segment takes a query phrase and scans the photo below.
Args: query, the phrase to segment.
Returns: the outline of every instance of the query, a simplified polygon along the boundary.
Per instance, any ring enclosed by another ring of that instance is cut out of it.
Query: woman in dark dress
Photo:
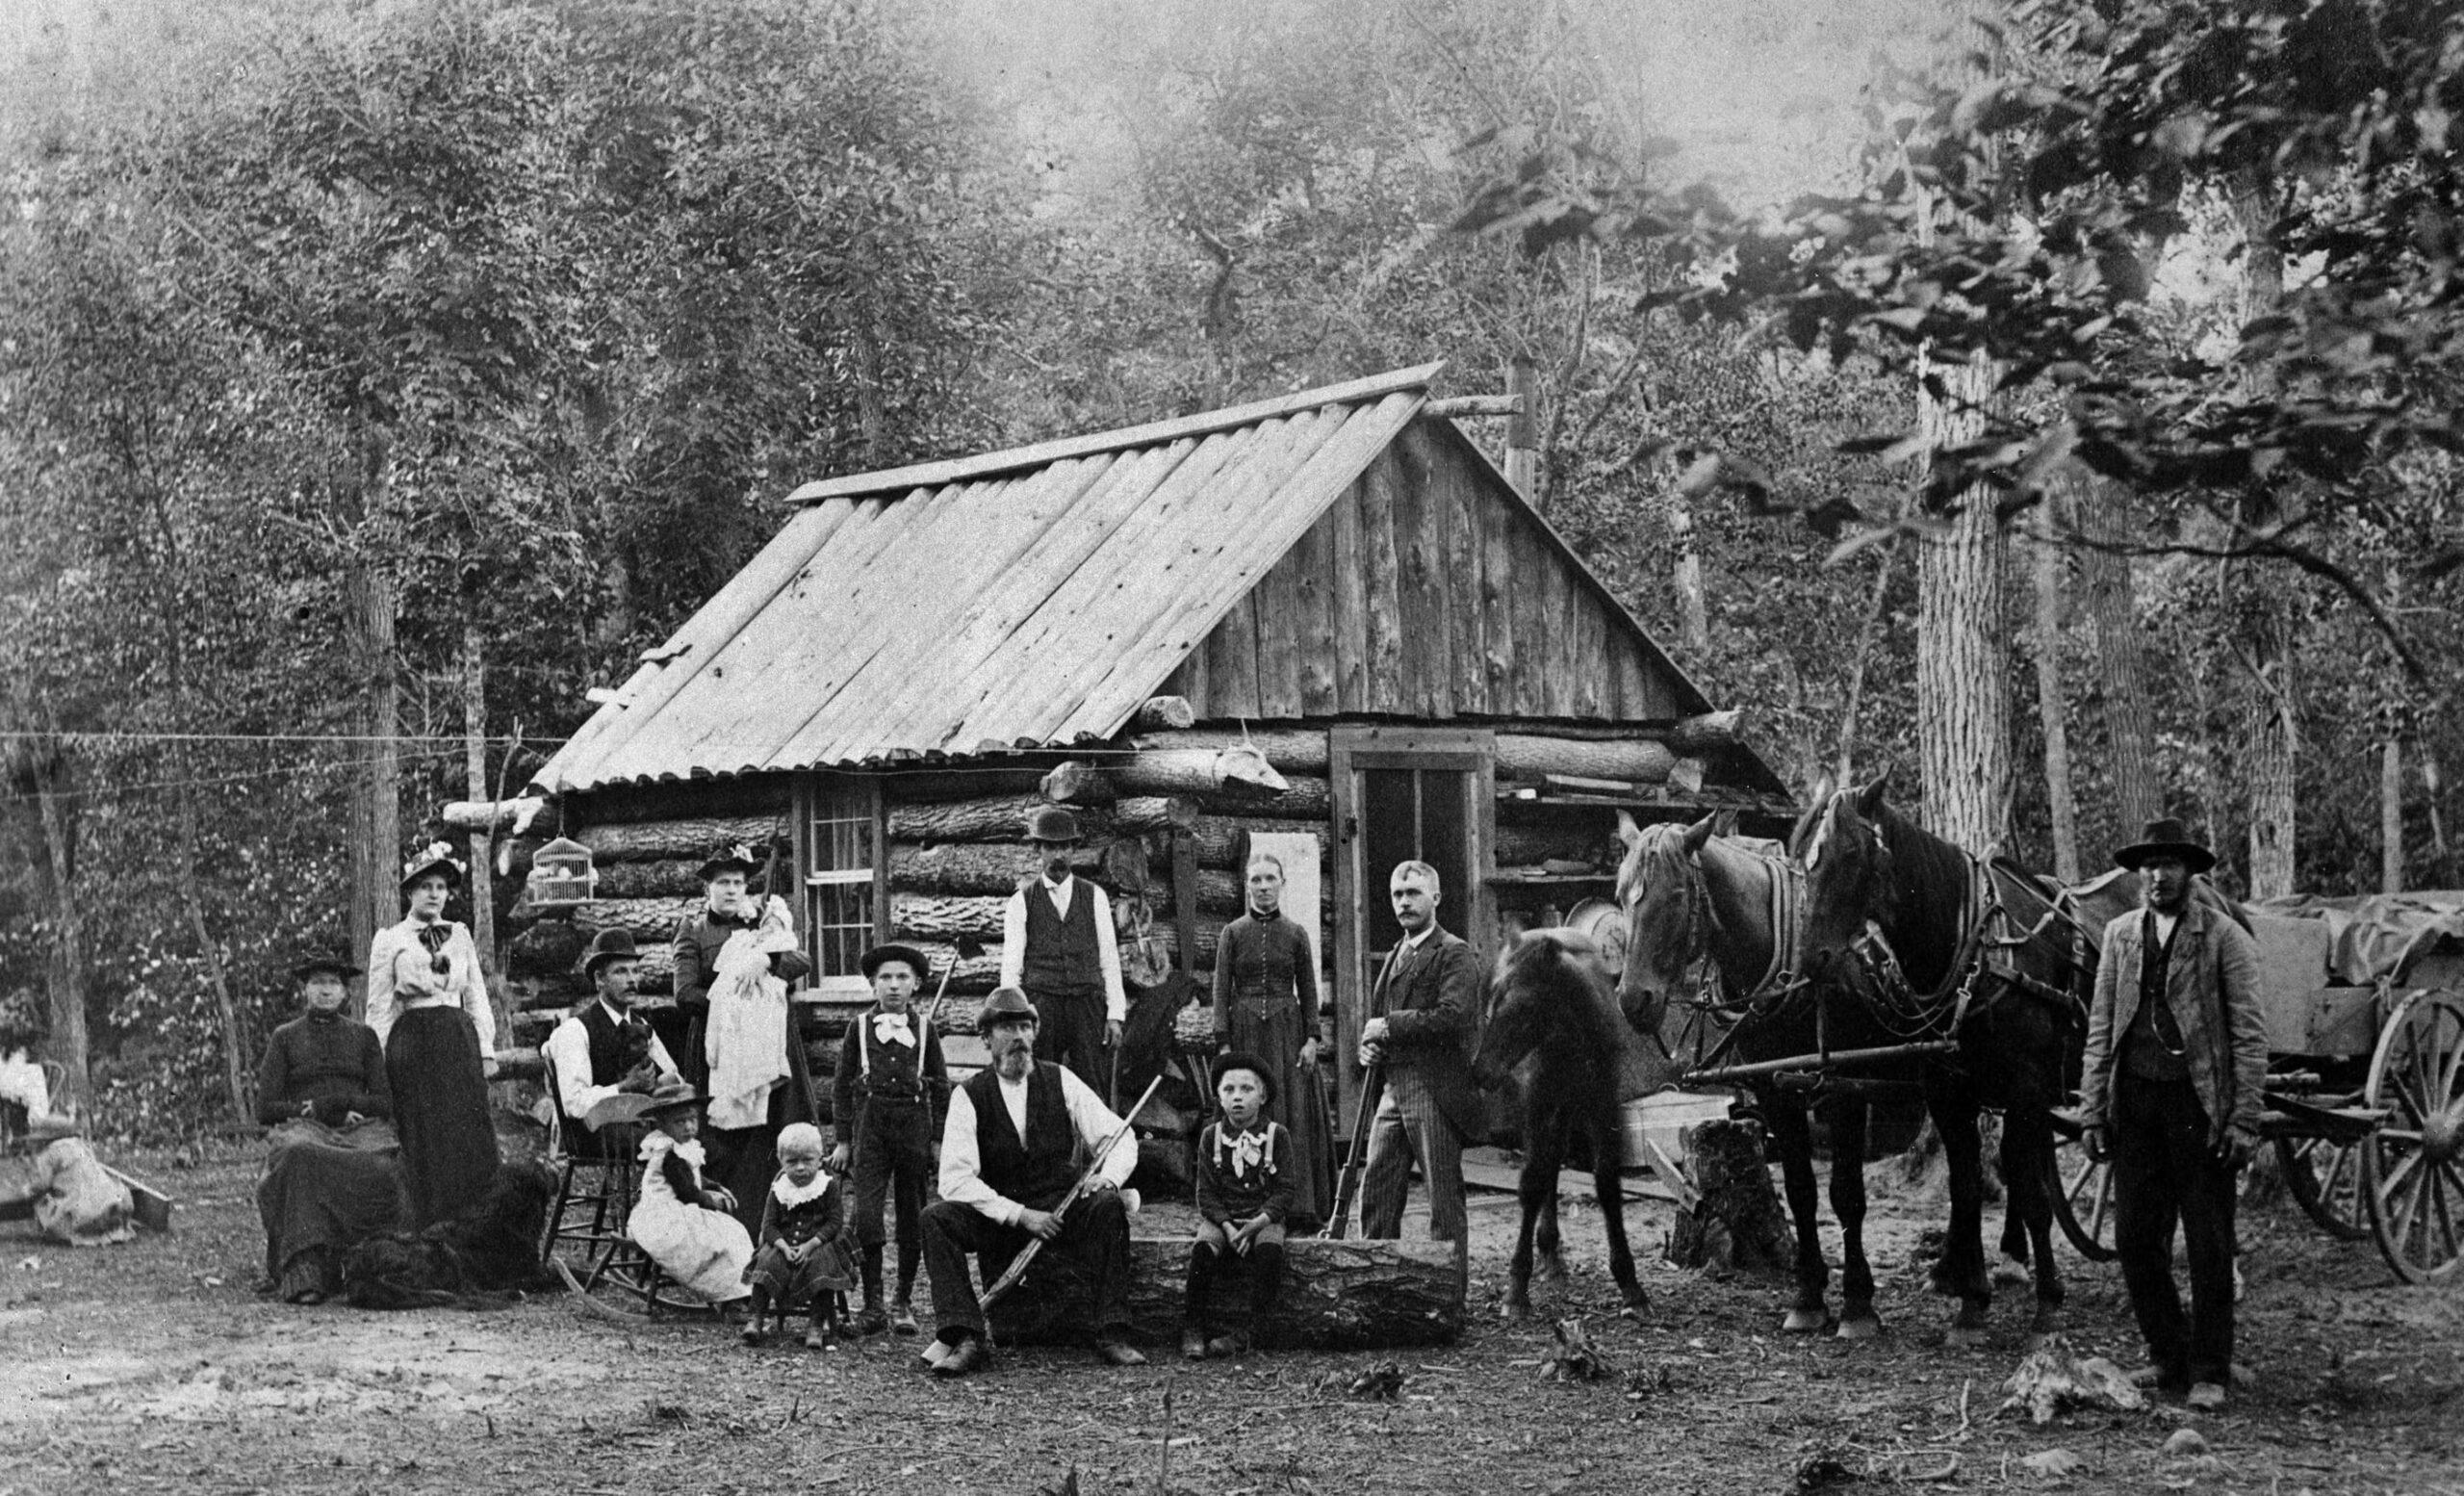
[[[1237,1050],[1259,1056],[1271,1071],[1269,1118],[1290,1131],[1297,1173],[1293,1217],[1296,1223],[1322,1221],[1331,1207],[1333,1175],[1331,1130],[1317,1061],[1321,1049],[1317,964],[1306,930],[1279,913],[1285,874],[1277,858],[1262,853],[1251,858],[1245,875],[1249,911],[1225,928],[1220,939],[1214,981],[1214,1024],[1219,1052]]]
[[[368,1022],[384,1044],[387,1075],[401,1147],[400,1165],[416,1228],[449,1218],[481,1201],[492,1181],[500,1157],[487,1096],[487,1080],[494,1068],[495,1022],[475,943],[466,927],[442,917],[448,897],[462,883],[462,866],[439,841],[409,862],[401,883],[409,917],[374,936],[368,966]]]
[[[383,1050],[372,1028],[344,1015],[348,977],[360,972],[346,958],[320,953],[301,960],[294,968],[305,1012],[271,1034],[260,1068],[257,1120],[271,1129],[266,1169],[255,1191],[267,1240],[265,1290],[295,1303],[317,1303],[338,1292],[340,1260],[351,1246],[397,1227],[405,1215]]]

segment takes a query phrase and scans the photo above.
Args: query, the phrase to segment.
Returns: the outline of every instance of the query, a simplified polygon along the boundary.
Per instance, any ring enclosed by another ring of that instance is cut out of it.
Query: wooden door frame
[[[1332,830],[1335,838],[1333,910],[1337,1136],[1348,1139],[1356,1099],[1355,1056],[1362,1013],[1372,979],[1363,943],[1363,897],[1383,894],[1385,881],[1363,868],[1356,771],[1366,769],[1417,769],[1466,772],[1466,859],[1470,888],[1442,890],[1440,922],[1473,943],[1483,959],[1496,917],[1491,876],[1495,835],[1495,735],[1491,730],[1339,725],[1329,730],[1329,772],[1332,793]]]

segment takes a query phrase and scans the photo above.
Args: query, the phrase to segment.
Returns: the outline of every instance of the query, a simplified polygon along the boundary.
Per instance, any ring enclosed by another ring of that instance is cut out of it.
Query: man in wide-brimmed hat
[[[542,1048],[553,1068],[568,1147],[586,1149],[596,1141],[607,1156],[628,1158],[638,1140],[637,1131],[595,1139],[583,1124],[596,1104],[620,1094],[650,1095],[663,1085],[680,1082],[682,1076],[662,1042],[634,1011],[640,952],[629,929],[611,928],[598,931],[580,965],[596,990],[596,997],[558,1024]]]
[[[2254,941],[2231,916],[2192,897],[2193,879],[2212,869],[2217,858],[2176,819],[2149,821],[2141,839],[2116,853],[2116,861],[2143,879],[2144,907],[2108,923],[2089,1023],[2081,1090],[2086,1147],[2092,1157],[2111,1159],[2116,1209],[2115,1245],[2136,1318],[2152,1355],[2142,1380],[2187,1393],[2193,1408],[2211,1411],[2224,1405],[2234,1345],[2235,1201],[2238,1173],[2257,1147],[2268,1050]],[[2184,1236],[2192,1306],[2186,1315],[2172,1276],[2171,1246],[2177,1221]]]
[[[1103,1049],[1117,1045],[1127,1010],[1116,931],[1106,891],[1073,875],[1073,855],[1083,838],[1074,813],[1057,805],[1033,811],[1023,828],[1042,865],[1040,877],[1023,884],[1005,907],[1001,985],[1022,990],[1039,1014],[1038,1058],[1067,1064],[1090,1086],[1104,1090]]]
[[[1073,1261],[1088,1284],[1093,1313],[1087,1329],[1099,1359],[1119,1367],[1145,1360],[1128,1340],[1128,1206],[1119,1193],[1138,1163],[1136,1147],[1124,1137],[1099,1161],[1091,1189],[1065,1215],[1055,1210],[1081,1175],[1082,1162],[1121,1133],[1122,1122],[1076,1073],[1035,1057],[1038,1018],[1026,993],[1005,986],[987,999],[977,1019],[990,1063],[952,1093],[942,1137],[938,1185],[942,1199],[923,1212],[924,1255],[932,1285],[937,1331],[924,1357],[937,1376],[960,1377],[987,1365],[986,1321],[967,1258],[980,1255],[988,1277],[999,1273],[1034,1239]],[[1030,1278],[1016,1292],[1035,1292]]]

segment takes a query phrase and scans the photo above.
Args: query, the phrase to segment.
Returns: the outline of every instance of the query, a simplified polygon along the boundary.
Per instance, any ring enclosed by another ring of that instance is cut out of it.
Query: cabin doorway
[[[1441,875],[1440,925],[1478,946],[1485,963],[1493,918],[1486,883],[1494,823],[1493,738],[1487,731],[1343,728],[1329,734],[1338,888],[1334,898],[1338,1136],[1349,1138],[1360,1078],[1352,1060],[1376,973],[1400,936],[1388,894],[1393,867],[1406,861],[1425,861]]]

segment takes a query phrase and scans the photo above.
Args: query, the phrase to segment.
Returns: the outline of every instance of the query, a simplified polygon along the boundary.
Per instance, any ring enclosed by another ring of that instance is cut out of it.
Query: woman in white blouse
[[[443,918],[447,899],[462,881],[462,865],[440,841],[411,859],[400,881],[409,917],[374,936],[368,963],[367,1020],[383,1044],[400,1149],[400,1168],[416,1226],[450,1217],[479,1201],[492,1180],[500,1159],[486,1086],[495,1067],[495,1022],[475,941],[464,925]]]

